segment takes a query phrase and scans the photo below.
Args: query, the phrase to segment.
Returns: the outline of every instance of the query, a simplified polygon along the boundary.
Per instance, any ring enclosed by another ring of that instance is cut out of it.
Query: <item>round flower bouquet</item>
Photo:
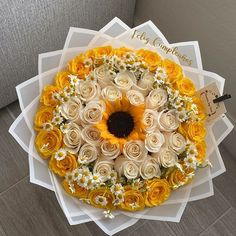
[[[178,44],[195,56],[196,66],[184,66],[184,64],[194,65],[194,58],[190,59],[173,49],[154,25],[150,21],[132,30],[116,18],[98,33],[72,28],[68,35],[64,50],[51,53],[40,57],[40,75],[18,86],[17,90],[22,112],[9,130],[19,143],[29,154],[31,181],[54,191],[61,206],[71,224],[76,224],[93,220],[108,234],[113,234],[135,223],[140,218],[162,220],[179,221],[187,202],[213,195],[212,178],[225,171],[217,146],[233,127],[225,115],[208,125],[204,102],[199,95],[198,90],[214,80],[222,94],[224,79],[212,73],[201,70],[200,53],[196,43]],[[94,34],[87,47],[80,47],[72,34],[86,34]],[[151,28],[162,41],[157,44],[156,38],[147,41],[146,34],[140,34],[137,30],[145,30],[145,26]],[[60,66],[44,73],[43,68],[48,66],[49,62]],[[123,33],[117,33],[115,38],[105,33],[109,31],[112,36],[118,31],[117,25],[124,28]],[[214,129],[222,132],[219,138],[214,133]],[[118,221],[108,221],[107,220],[115,217]],[[39,86],[39,93],[35,92]],[[223,131],[223,124],[227,127]],[[172,49],[172,54],[167,50]],[[57,64],[54,60],[58,57]]]

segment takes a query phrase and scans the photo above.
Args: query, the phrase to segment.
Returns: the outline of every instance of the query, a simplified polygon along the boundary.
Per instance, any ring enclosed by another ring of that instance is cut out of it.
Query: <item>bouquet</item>
[[[17,91],[22,112],[10,128],[10,132],[24,149],[29,153],[30,173],[31,181],[54,191],[61,206],[70,224],[77,224],[93,220],[108,234],[113,234],[137,222],[139,218],[160,220],[179,221],[188,201],[196,200],[213,195],[212,178],[224,172],[225,169],[217,146],[232,129],[232,125],[225,115],[219,115],[217,119],[211,118],[200,92],[198,90],[214,81],[222,94],[224,79],[217,75],[202,70],[200,52],[196,42],[192,42],[169,45],[165,38],[152,23],[148,22],[131,30],[116,17],[99,32],[81,29],[71,28],[63,50],[39,55],[39,75],[18,86]],[[189,55],[181,54],[180,48],[187,50]],[[115,217],[115,221],[109,220]]]

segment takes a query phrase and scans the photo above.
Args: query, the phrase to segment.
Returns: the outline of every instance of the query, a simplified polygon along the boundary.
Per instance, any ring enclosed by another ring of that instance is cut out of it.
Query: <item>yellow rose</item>
[[[55,83],[57,87],[61,88],[65,88],[66,86],[69,87],[70,85],[70,78],[67,76],[71,74],[67,71],[62,71],[58,73],[55,78]]]
[[[173,83],[183,76],[182,71],[182,70],[181,66],[177,64],[169,59],[165,59],[163,62],[163,65],[167,73],[168,77],[170,81],[171,82]]]
[[[190,96],[190,97],[194,95],[196,90],[195,91],[195,86],[193,82],[191,80],[184,77],[181,78],[177,80],[176,81],[173,85],[174,88],[178,90],[179,90],[180,94],[188,96]]]
[[[203,122],[197,122],[191,121],[193,122],[186,122],[181,124],[181,127],[179,127],[179,131],[186,136],[186,134],[188,138],[194,142],[199,142],[203,140],[205,138],[206,134],[206,130],[204,126]]]
[[[68,69],[70,73],[78,75],[79,78],[81,79],[85,79],[85,77],[89,72],[90,70],[87,66],[86,68],[84,62],[85,58],[84,54],[80,53],[82,54],[80,54],[69,62],[68,65]]]
[[[90,191],[89,196],[88,194],[89,201],[90,199],[90,204],[94,206],[94,207],[101,208],[110,209],[114,209],[115,207],[112,202],[115,200],[115,197],[108,188],[105,187],[101,187]],[[101,197],[101,203],[98,197]]]
[[[118,56],[119,57],[123,57],[126,53],[134,51],[130,49],[125,47],[122,47],[114,50],[114,54]]]
[[[62,144],[62,141],[63,137],[61,131],[57,128],[56,127],[52,130],[48,131],[41,129],[37,135],[35,141],[35,145],[37,150],[41,155],[43,159],[47,159],[48,158],[60,148]]]
[[[149,181],[146,181],[146,186],[147,190],[145,196],[145,205],[149,207],[151,207],[159,205],[169,198],[170,192],[170,187],[168,181],[165,179],[156,179],[158,178]]]
[[[136,211],[143,210],[145,206],[144,199],[143,195],[142,194],[139,190],[135,189],[133,189],[129,186],[126,186],[125,189],[125,191],[123,195],[124,200],[119,206],[122,210],[131,211]]]
[[[58,93],[59,92],[59,88],[56,86],[50,85],[46,85],[48,86],[45,86],[41,96],[40,101],[42,103],[46,106],[50,106],[54,107],[58,104],[58,100],[56,100],[53,96],[54,93]]]
[[[93,49],[95,58],[102,58],[104,56],[111,55],[113,52],[113,48],[110,46],[105,46],[101,47],[98,47]]]
[[[193,99],[193,103],[197,105],[198,110],[198,114],[197,115],[201,120],[205,120],[206,119],[206,115],[205,108],[204,104],[200,97],[196,96],[194,96]]]
[[[188,180],[186,174],[178,169],[179,168],[174,168],[167,176],[167,180],[171,188],[175,189],[181,185],[182,185],[186,184],[187,180]]]
[[[66,156],[61,160],[57,160],[54,155],[51,158],[49,162],[49,167],[52,171],[60,176],[65,176],[67,172],[70,172],[77,168],[78,164],[77,163],[77,159],[74,155],[67,152]]]
[[[34,123],[35,130],[38,130],[43,128],[43,124],[48,122],[52,121],[53,117],[53,109],[54,111],[53,107],[45,106],[41,106],[38,110],[35,116]]]
[[[77,182],[74,181],[73,184],[75,192],[72,193],[69,187],[69,183],[65,180],[63,180],[62,184],[66,192],[71,195],[77,197],[81,199],[87,199],[89,192],[90,191],[78,185]]]
[[[197,157],[196,157],[199,162],[202,163],[206,155],[206,143],[205,141],[202,141],[195,143],[195,145],[197,149],[198,154]]]
[[[161,63],[161,57],[155,52],[149,50],[139,49],[136,54],[142,57],[142,58],[148,65],[150,71],[155,71],[155,70]]]

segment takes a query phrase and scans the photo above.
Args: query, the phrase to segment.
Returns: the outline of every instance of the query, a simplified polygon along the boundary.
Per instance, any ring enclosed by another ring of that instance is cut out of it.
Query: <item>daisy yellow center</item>
[[[133,131],[134,127],[134,122],[133,117],[127,112],[119,111],[111,114],[108,119],[107,122],[108,129],[110,133],[119,138],[124,138],[126,137]]]

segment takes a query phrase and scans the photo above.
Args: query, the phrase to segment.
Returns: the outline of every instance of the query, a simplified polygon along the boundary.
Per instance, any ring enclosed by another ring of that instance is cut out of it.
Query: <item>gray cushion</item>
[[[26,0],[21,1],[17,0],[1,0],[0,17],[0,89],[0,108],[16,100],[15,86],[20,83],[36,75],[37,73],[37,66],[38,54],[49,51],[57,50],[62,48],[68,31],[70,26],[93,29],[98,30],[116,16],[132,27],[135,2],[135,0],[123,1],[125,0],[72,0],[68,1],[62,0],[44,0],[40,1]]]

